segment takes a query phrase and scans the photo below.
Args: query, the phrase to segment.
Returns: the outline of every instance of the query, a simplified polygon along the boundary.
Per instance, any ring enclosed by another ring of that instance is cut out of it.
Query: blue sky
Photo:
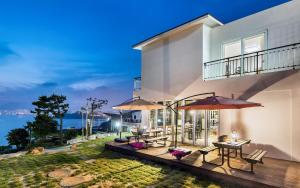
[[[88,96],[93,96],[108,99],[109,103],[105,110],[109,110],[111,106],[131,97],[133,84],[132,78],[140,75],[140,52],[132,49],[132,45],[160,32],[206,13],[210,13],[224,23],[240,18],[287,1],[285,0],[232,0],[228,1],[214,0],[89,0],[8,0],[0,0],[0,110],[7,109],[11,110],[18,109],[30,109],[32,100],[36,99],[39,95],[55,93],[66,95],[72,111],[78,110]]]

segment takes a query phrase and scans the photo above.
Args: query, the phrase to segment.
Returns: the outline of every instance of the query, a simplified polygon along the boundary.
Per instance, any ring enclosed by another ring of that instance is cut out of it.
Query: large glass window
[[[151,110],[150,113],[150,127],[148,128],[153,129],[155,128],[155,110]]]
[[[164,122],[163,115],[163,109],[158,109],[157,112],[157,127],[161,127],[159,128],[163,127],[163,120]],[[163,105],[163,102],[159,102],[157,103]]]
[[[265,61],[264,57],[261,55],[253,54],[249,54],[251,53],[260,51],[265,49],[265,35],[264,33],[246,38],[244,38],[231,42],[230,42],[223,44],[223,58],[229,58],[219,67],[218,68],[225,71],[225,75],[236,75],[244,73],[248,73],[260,71],[264,65]],[[235,56],[239,56],[240,55],[244,55],[243,58],[239,57],[232,58]]]
[[[166,113],[165,122],[166,126],[170,126],[172,123],[172,112],[171,108],[166,108]],[[166,106],[168,106],[172,104],[171,101],[167,101],[166,104]]]
[[[245,38],[241,39],[231,42],[225,43],[223,46],[223,58],[226,58],[240,55],[259,51],[264,50],[265,46],[265,37],[264,33],[262,34],[261,34],[249,37],[250,38]]]
[[[242,49],[242,45],[241,40],[238,40],[236,41],[224,44],[223,47],[223,54],[224,58],[225,58],[241,55]]]
[[[184,128],[184,141],[187,143],[193,143],[193,138],[194,122],[194,116],[196,112],[195,110],[185,110]],[[185,105],[189,104],[193,102],[192,100],[186,100],[185,103]]]
[[[258,35],[244,39],[243,40],[244,47],[243,50],[244,54],[249,53],[250,53],[263,50],[265,45],[263,44],[265,43],[264,38],[264,34],[259,34],[261,35]]]

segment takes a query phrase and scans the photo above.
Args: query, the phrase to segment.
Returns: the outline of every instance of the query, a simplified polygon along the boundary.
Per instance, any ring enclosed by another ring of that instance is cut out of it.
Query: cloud
[[[45,82],[39,85],[42,87],[54,87],[58,86],[58,84],[54,82]]]
[[[122,74],[118,74],[109,73],[105,74],[99,74],[93,75],[93,78],[91,78],[73,83],[69,85],[69,87],[75,90],[93,90],[100,87],[108,87],[114,85],[123,81],[124,79],[124,75]]]

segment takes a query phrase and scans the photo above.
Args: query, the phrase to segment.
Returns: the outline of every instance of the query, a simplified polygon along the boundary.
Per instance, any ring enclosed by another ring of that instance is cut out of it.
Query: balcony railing
[[[222,78],[240,76],[250,74],[257,74],[267,72],[279,71],[300,68],[300,43],[292,44],[269,49],[255,52],[241,55],[222,59],[217,60],[204,63],[204,80],[215,79],[220,79]]]
[[[141,89],[141,77],[138,77],[134,78],[134,85],[133,90],[136,91],[140,91]]]

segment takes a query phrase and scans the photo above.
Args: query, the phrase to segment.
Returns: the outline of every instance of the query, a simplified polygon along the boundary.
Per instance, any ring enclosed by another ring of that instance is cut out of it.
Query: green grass
[[[85,175],[86,174],[92,175],[95,177],[93,181],[79,187],[87,187],[90,185],[99,185],[102,187],[157,187],[187,187],[208,187],[212,188],[217,187],[221,187],[221,185],[205,179],[198,178],[186,172],[182,171],[162,165],[160,165],[144,160],[139,160],[133,157],[127,156],[111,151],[103,151],[105,142],[110,141],[114,138],[109,137],[108,138],[100,139],[84,143],[78,146],[78,150],[74,152],[65,152],[56,154],[42,155],[37,156],[29,155],[4,160],[0,161],[0,188],[7,188],[11,187],[15,188],[22,187],[59,187],[59,180],[47,177],[47,173],[57,168],[66,168],[73,169],[76,173],[73,175],[81,174]],[[93,159],[92,163],[88,163],[85,161]]]

